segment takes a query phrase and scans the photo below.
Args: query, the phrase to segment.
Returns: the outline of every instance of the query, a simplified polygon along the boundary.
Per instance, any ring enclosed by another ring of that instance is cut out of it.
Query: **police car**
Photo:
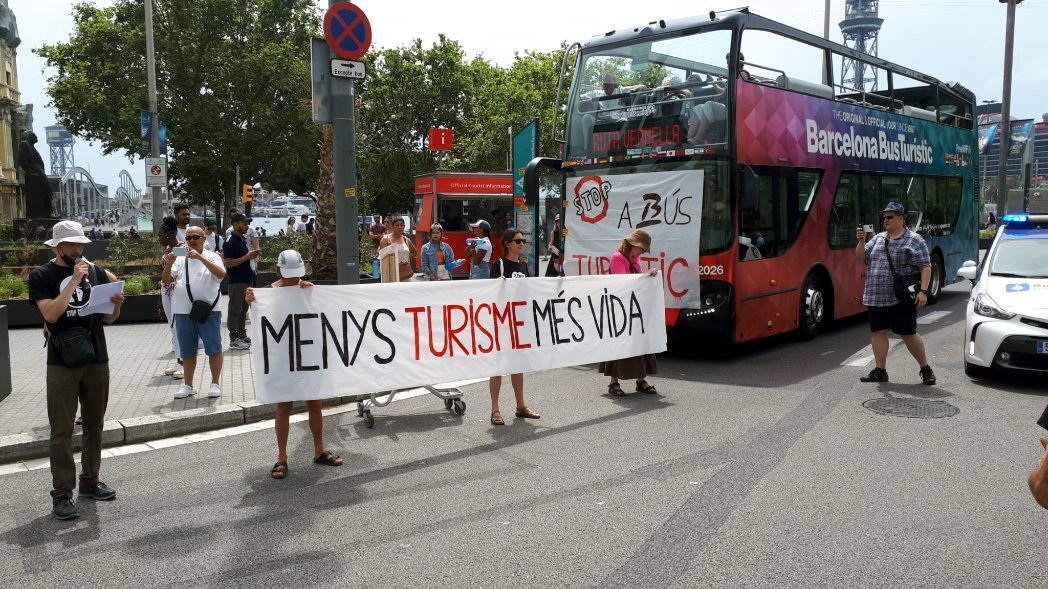
[[[1004,224],[999,230],[981,265],[969,260],[958,270],[958,276],[974,281],[967,309],[964,354],[964,369],[969,376],[977,376],[989,369],[1022,373],[1048,373],[1048,214],[1016,214],[1004,216],[1001,220]]]

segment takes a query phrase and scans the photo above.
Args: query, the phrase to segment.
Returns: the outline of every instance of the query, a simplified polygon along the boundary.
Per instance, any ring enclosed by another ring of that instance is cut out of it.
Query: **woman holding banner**
[[[526,263],[520,261],[526,242],[522,232],[514,228],[509,228],[502,233],[503,257],[491,265],[491,278],[528,278],[528,268]],[[515,416],[527,419],[539,419],[540,415],[532,411],[526,404],[524,398],[524,373],[511,374],[510,378],[516,402]],[[489,378],[489,391],[491,399],[492,409],[490,420],[492,425],[500,426],[506,424],[499,411],[498,400],[503,376],[494,376]]]
[[[278,402],[275,419],[275,429],[278,447],[278,460],[271,470],[271,476],[275,479],[284,479],[288,475],[287,448],[290,426],[290,416],[294,402]],[[323,438],[322,400],[308,400],[307,404],[309,428],[313,437],[314,451],[314,463],[331,466],[341,466],[344,460],[325,449]],[[313,283],[300,279],[305,273],[305,263],[300,253],[295,250],[284,250],[278,255],[277,266],[281,278],[269,286],[275,288],[296,286],[300,288],[312,287]],[[248,288],[244,300],[249,304],[255,301],[254,288]]]
[[[611,378],[608,388],[608,394],[615,396],[621,396],[625,394],[619,383],[619,378],[636,379],[636,391],[648,394],[657,394],[655,387],[646,382],[645,376],[657,373],[656,358],[652,353],[639,356],[611,361],[600,362],[599,369],[601,373]],[[637,229],[624,239],[617,251],[612,256],[610,262],[610,274],[641,274],[640,255],[650,252],[651,238],[645,230]],[[648,271],[649,276],[656,276],[657,270]]]

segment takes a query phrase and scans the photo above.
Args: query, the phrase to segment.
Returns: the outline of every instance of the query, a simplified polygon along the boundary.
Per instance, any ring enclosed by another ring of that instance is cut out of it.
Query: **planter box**
[[[988,250],[993,242],[993,238],[985,239],[979,237],[978,244],[978,248],[981,250]]]
[[[134,295],[126,296],[118,323],[137,322],[163,322],[164,318],[157,315],[157,308],[160,303],[160,296],[157,292],[153,294]],[[44,322],[39,310],[26,299],[16,299],[12,300],[0,301],[0,305],[5,305],[7,308],[10,327],[42,327]]]

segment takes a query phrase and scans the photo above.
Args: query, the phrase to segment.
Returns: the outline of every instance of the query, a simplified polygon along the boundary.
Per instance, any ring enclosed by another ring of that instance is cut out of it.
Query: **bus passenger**
[[[728,112],[727,104],[721,101],[725,99],[727,92],[726,86],[721,84],[714,84],[718,91],[717,95],[705,102],[693,106],[687,138],[687,142],[692,144],[723,143],[726,139],[726,127],[720,130],[710,142],[705,140],[711,124],[726,121]],[[744,80],[749,81],[751,76],[743,67],[744,55],[740,52],[738,65],[739,77]],[[726,60],[730,59],[730,54],[727,54]]]
[[[657,373],[656,358],[654,354],[645,354],[629,358],[600,362],[599,367],[600,372],[611,379],[608,388],[608,395],[621,396],[625,394],[619,383],[619,378],[632,378],[636,380],[635,391],[649,394],[657,394],[655,387],[645,381],[645,376]],[[649,234],[641,229],[637,229],[624,239],[616,252],[612,254],[610,262],[610,274],[641,274],[640,259],[641,254],[650,252],[651,239]],[[653,278],[658,272],[653,269],[646,273]]]

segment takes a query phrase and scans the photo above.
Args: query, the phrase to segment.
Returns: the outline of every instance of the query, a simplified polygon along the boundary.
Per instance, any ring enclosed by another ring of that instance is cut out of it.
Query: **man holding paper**
[[[82,469],[79,479],[79,495],[97,500],[115,499],[116,492],[98,479],[101,457],[102,432],[109,391],[109,361],[103,325],[112,323],[118,318],[124,297],[121,289],[107,297],[113,308],[107,313],[91,312],[93,290],[117,281],[113,274],[90,263],[82,257],[85,245],[90,242],[79,223],[62,220],[52,228],[52,238],[44,243],[52,248],[55,259],[32,271],[29,277],[29,301],[37,306],[45,321],[48,334],[47,344],[46,399],[50,431],[50,461],[53,480],[53,515],[60,520],[77,517],[77,508],[71,498],[77,482],[72,445],[72,436],[78,403],[83,418]]]

